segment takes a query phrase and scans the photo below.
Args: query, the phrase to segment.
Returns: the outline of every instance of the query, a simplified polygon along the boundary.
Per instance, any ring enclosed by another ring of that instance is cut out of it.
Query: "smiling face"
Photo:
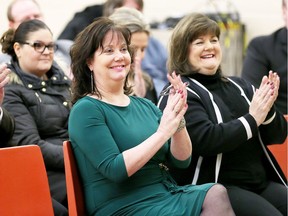
[[[19,64],[22,70],[28,73],[31,73],[39,77],[43,76],[45,73],[49,71],[52,65],[53,61],[54,53],[53,51],[49,51],[47,47],[45,49],[42,53],[35,51],[34,47],[28,44],[15,43],[14,45],[14,49],[18,59]],[[29,33],[26,41],[22,41],[32,44],[35,42],[42,42],[46,45],[52,44],[53,42],[53,37],[51,33],[48,29],[41,29],[34,32]]]
[[[106,88],[119,86],[119,83],[123,87],[125,79],[130,69],[131,61],[131,57],[128,51],[128,47],[124,39],[120,34],[114,33],[110,30],[105,37],[103,43],[103,50],[100,46],[94,54],[93,58],[87,62],[89,69],[94,72],[94,80],[98,88]]]
[[[193,41],[192,42],[189,47],[189,58],[188,56],[189,61],[193,68],[193,69],[198,71],[198,73],[206,75],[211,75],[215,74],[221,62],[222,58],[222,53],[219,40],[215,35],[208,34],[200,36]]]

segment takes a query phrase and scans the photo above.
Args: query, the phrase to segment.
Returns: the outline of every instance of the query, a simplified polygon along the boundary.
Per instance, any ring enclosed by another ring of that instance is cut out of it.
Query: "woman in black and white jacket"
[[[181,170],[170,167],[171,173],[179,184],[200,184],[210,182],[218,182],[226,186],[234,210],[237,216],[262,215],[287,215],[287,181],[282,171],[267,147],[268,144],[283,143],[287,136],[287,123],[283,115],[273,105],[278,95],[279,77],[276,73],[271,71],[268,76],[263,77],[261,85],[257,90],[250,84],[244,80],[237,77],[228,78],[222,74],[220,66],[222,58],[222,53],[219,41],[220,31],[218,24],[204,15],[198,14],[190,14],[181,20],[175,28],[170,40],[170,54],[168,62],[168,68],[170,72],[174,71],[181,76],[183,81],[187,82],[188,98],[187,96],[188,109],[185,115],[186,124],[193,146],[192,162],[188,169]],[[165,106],[168,94],[171,88],[168,84],[162,92],[158,105],[162,110]]]

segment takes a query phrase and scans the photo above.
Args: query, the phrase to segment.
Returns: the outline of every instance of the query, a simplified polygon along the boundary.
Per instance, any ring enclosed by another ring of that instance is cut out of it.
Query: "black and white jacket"
[[[227,78],[223,79],[218,72],[212,76],[207,76],[199,74],[195,74],[190,77],[182,77],[182,80],[189,83],[187,101],[188,105],[188,109],[185,115],[187,129],[191,139],[193,147],[192,161],[188,169],[181,170],[170,167],[170,170],[173,176],[180,185],[187,184],[200,184],[210,182],[217,182],[227,185],[237,185],[249,189],[262,189],[270,179],[287,185],[287,181],[277,162],[267,147],[270,144],[283,143],[287,136],[287,123],[282,113],[281,113],[273,107],[269,113],[264,123],[258,128],[254,119],[249,113],[249,108],[254,92],[254,87],[250,84],[242,79],[235,77]],[[166,107],[167,96],[160,96],[158,105],[162,110]]]

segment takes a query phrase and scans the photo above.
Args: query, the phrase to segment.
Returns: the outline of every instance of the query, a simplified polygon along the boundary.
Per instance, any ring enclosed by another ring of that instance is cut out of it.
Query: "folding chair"
[[[272,153],[276,159],[280,166],[286,177],[287,179],[288,177],[288,158],[287,160],[288,154],[288,148],[287,141],[288,143],[288,139],[287,137],[283,144],[279,145],[269,145],[268,147],[269,149]],[[286,120],[288,121],[288,115],[285,115]]]
[[[42,154],[39,146],[35,145],[27,145],[23,146],[19,146],[3,148],[0,148],[0,216],[6,216],[54,216],[54,214],[47,175]]]
[[[65,168],[66,182],[67,194],[68,204],[68,208],[69,216],[84,216],[86,215],[85,211],[85,207],[84,196],[80,177],[78,171],[77,163],[76,162],[72,148],[70,141],[65,141],[63,142],[64,162]]]

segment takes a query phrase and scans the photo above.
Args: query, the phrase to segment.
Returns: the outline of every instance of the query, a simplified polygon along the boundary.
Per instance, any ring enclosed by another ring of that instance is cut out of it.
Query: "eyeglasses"
[[[56,44],[52,43],[51,43],[47,45],[45,43],[41,42],[36,42],[32,43],[28,42],[18,42],[21,44],[25,44],[30,46],[33,47],[35,51],[42,54],[45,50],[46,48],[51,52],[55,52],[57,49],[58,48]]]

